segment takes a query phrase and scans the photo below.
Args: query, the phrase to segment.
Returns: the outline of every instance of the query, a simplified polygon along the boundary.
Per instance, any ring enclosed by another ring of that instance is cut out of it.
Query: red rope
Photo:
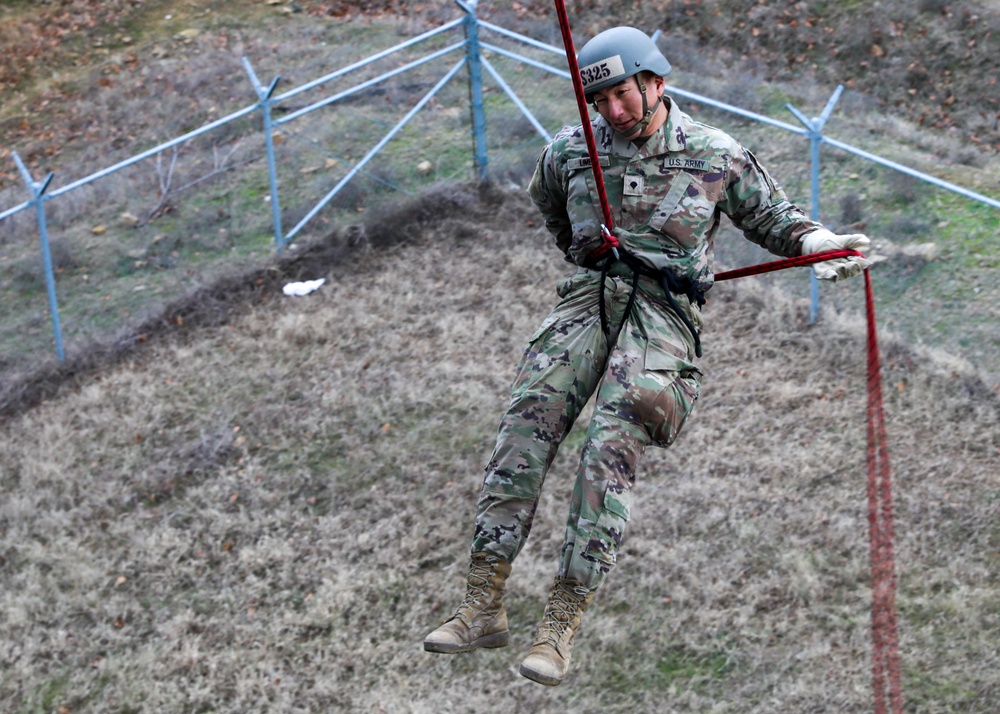
[[[871,278],[869,270],[864,270],[867,325],[867,491],[872,591],[871,624],[873,649],[872,664],[875,714],[902,714],[902,694],[896,604],[896,584],[894,554],[894,514],[881,379],[881,370]],[[715,281],[739,278],[859,254],[851,250],[838,250],[786,259],[716,274]]]
[[[891,480],[883,406],[880,359],[876,337],[876,325],[870,272],[865,270],[866,311],[868,324],[868,421],[867,440],[869,525],[872,577],[873,683],[875,694],[875,713],[882,714],[886,712],[886,690],[893,714],[902,712],[902,696],[896,609],[896,585],[894,555],[894,525]]]
[[[591,123],[570,26],[564,0],[555,0],[556,9],[579,113],[591,163],[596,189],[600,200],[605,229],[604,236],[607,245],[613,247],[618,247],[618,240],[610,233],[614,226],[614,221],[606,193],[602,170],[599,161],[599,157]]]

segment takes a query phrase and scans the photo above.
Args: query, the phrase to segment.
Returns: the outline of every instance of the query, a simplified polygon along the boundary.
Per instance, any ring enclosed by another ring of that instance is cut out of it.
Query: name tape
[[[710,162],[707,160],[687,158],[671,157],[665,157],[662,162],[663,168],[677,168],[692,169],[700,171],[708,171],[710,168]]]
[[[566,164],[566,169],[572,171],[592,167],[592,159],[588,156],[582,157],[568,160]],[[610,167],[610,157],[606,155],[601,155],[599,158],[599,165],[602,167]]]

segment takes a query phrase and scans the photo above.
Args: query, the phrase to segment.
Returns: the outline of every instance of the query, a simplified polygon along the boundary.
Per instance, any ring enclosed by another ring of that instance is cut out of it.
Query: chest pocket
[[[662,231],[664,226],[686,193],[693,180],[692,174],[684,172],[678,172],[673,181],[670,189],[654,210],[649,220],[648,225],[655,230]]]

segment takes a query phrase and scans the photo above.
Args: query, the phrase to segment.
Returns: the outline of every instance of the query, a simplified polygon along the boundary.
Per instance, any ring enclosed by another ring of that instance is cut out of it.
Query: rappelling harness
[[[672,271],[666,268],[658,270],[652,268],[638,258],[619,246],[608,250],[604,257],[597,260],[600,266],[599,312],[602,329],[612,345],[616,340],[618,331],[623,327],[634,307],[641,276],[655,280],[662,288],[669,307],[690,333],[694,343],[696,356],[701,358],[702,354],[699,332],[685,312],[678,303],[675,295],[686,297],[692,305],[703,306],[706,301],[705,291],[699,289],[695,283],[686,277],[679,277]],[[632,271],[631,289],[621,323],[612,338],[605,302],[605,287],[608,274],[616,262],[621,262]]]

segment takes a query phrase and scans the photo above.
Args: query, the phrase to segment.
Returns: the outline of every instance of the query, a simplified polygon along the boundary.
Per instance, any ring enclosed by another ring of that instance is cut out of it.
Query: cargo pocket
[[[560,317],[557,313],[553,312],[548,315],[531,336],[528,341],[528,347],[529,349],[541,340],[550,329],[559,321]]]
[[[679,372],[691,369],[694,365],[687,359],[689,352],[689,347],[678,335],[661,332],[660,334],[650,335],[647,340],[644,356],[644,368],[649,371],[660,372]]]
[[[617,554],[630,513],[630,491],[619,491],[617,486],[609,486],[605,492],[602,509],[591,531],[584,554],[585,558],[611,566],[615,564]]]
[[[653,405],[652,413],[656,415],[656,423],[648,425],[653,445],[668,448],[676,439],[686,421],[692,412],[700,391],[700,373],[696,370],[686,370],[662,376],[667,377],[673,376],[672,380],[657,396]]]

